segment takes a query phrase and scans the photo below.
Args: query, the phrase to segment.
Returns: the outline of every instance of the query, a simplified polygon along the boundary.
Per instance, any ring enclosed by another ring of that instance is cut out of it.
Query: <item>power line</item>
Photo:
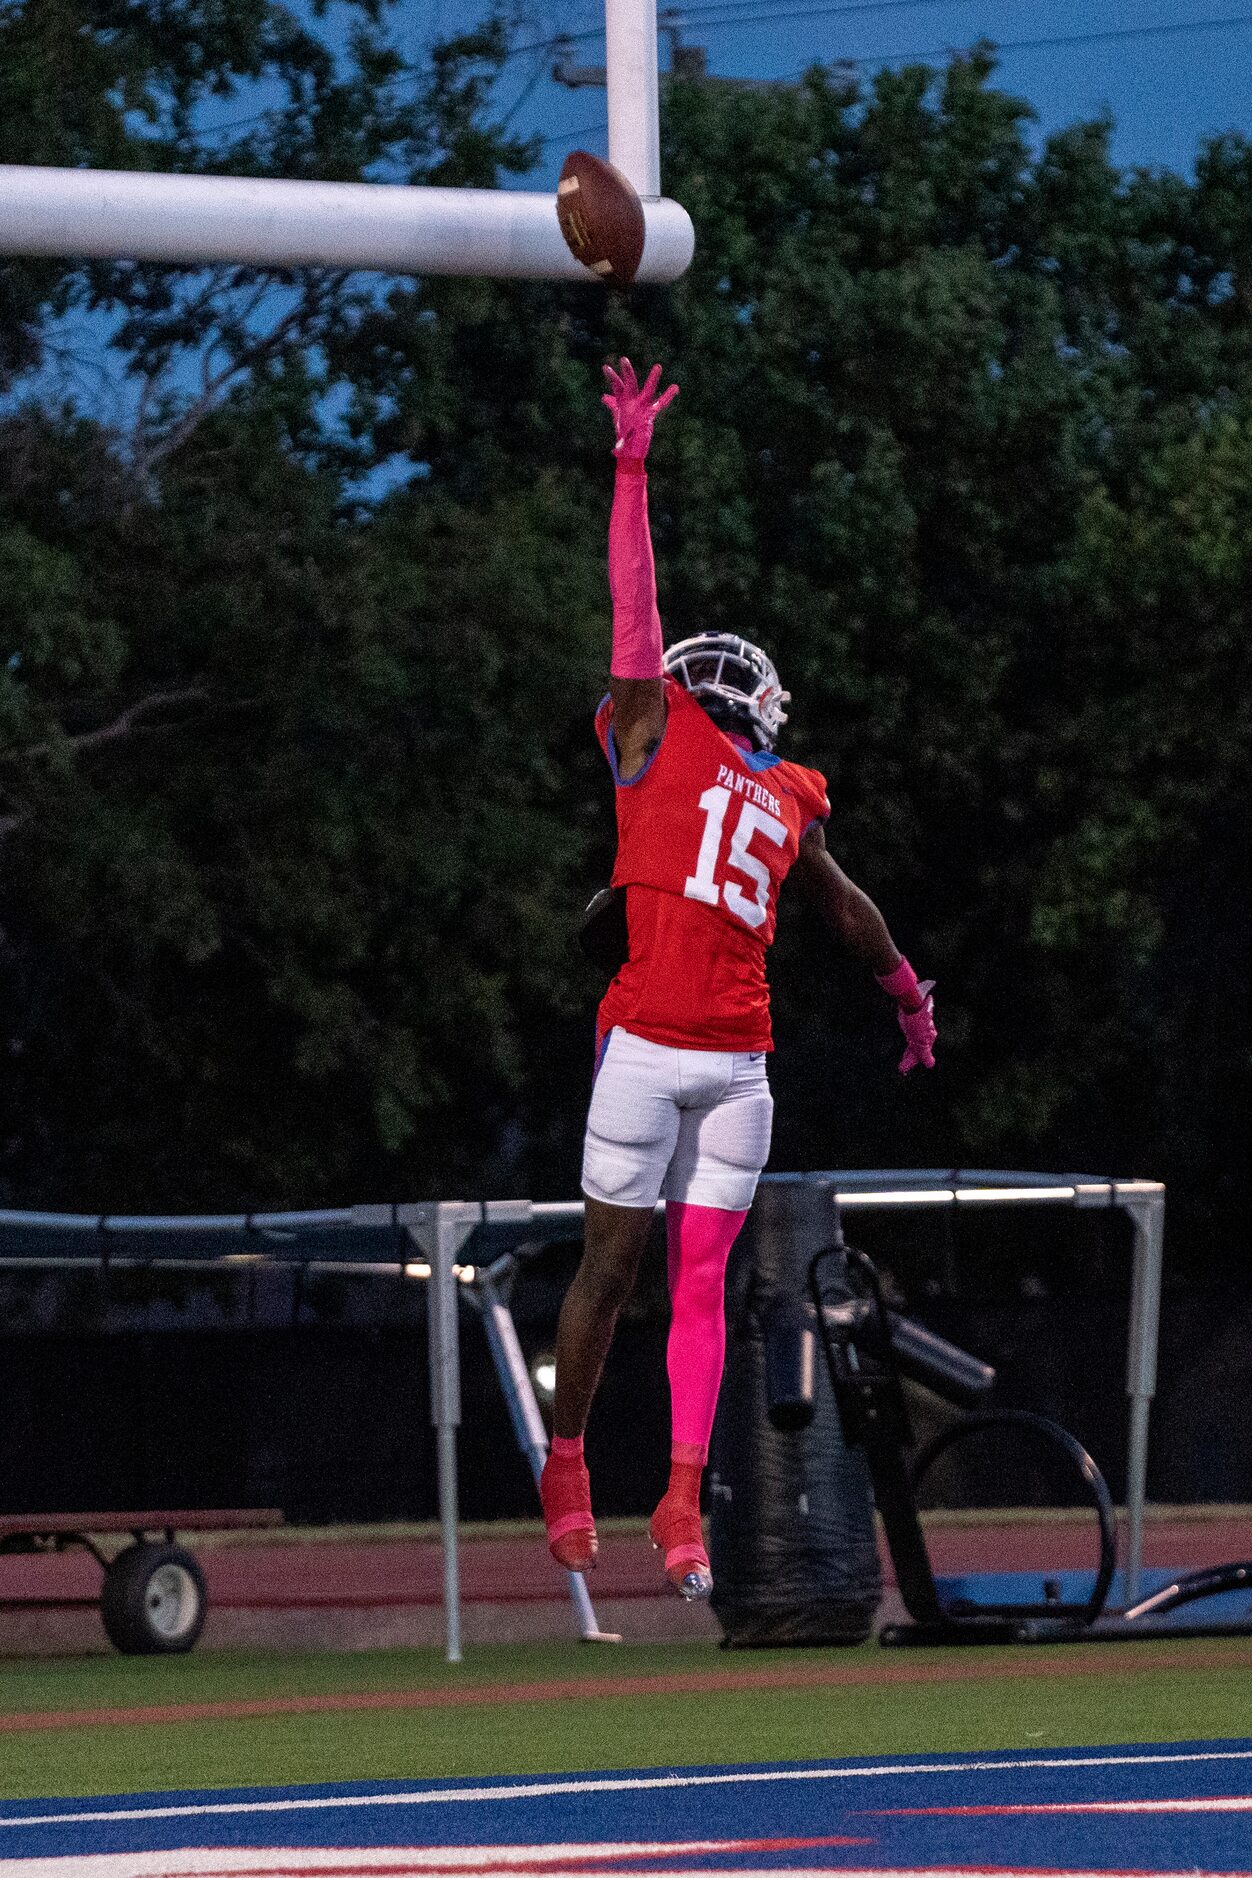
[[[855,0],[780,10],[762,9],[761,0],[694,0],[689,8],[672,8],[675,24],[709,29],[781,23],[795,20],[828,18],[926,5],[966,4],[968,0]],[[1059,48],[1071,45],[1173,36],[1252,24],[1252,13],[1235,16],[1117,28],[1012,41],[988,39],[997,51]],[[845,64],[867,66],[944,56],[954,48],[948,45],[919,51],[877,54],[839,61]],[[556,36],[557,40],[511,49],[508,58],[561,43],[574,44],[603,38],[603,29]],[[998,4],[1014,4],[1016,0],[992,0]],[[727,8],[737,9],[727,16]]]
[[[539,140],[541,147],[568,142],[573,143],[576,139],[608,133],[607,118],[595,124],[582,126],[576,129],[555,132]]]
[[[684,24],[696,27],[732,23],[727,21],[705,19],[703,15],[711,11],[719,14],[744,8],[760,7],[762,0],[694,0],[691,6],[676,6],[668,11],[671,24],[681,28]],[[824,15],[847,15],[891,11],[903,8],[914,9],[924,6],[969,4],[971,0],[852,0],[848,2],[816,9]],[[767,11],[758,17],[765,22],[792,16]],[[1019,0],[991,0],[991,4],[1017,4]]]
[[[577,33],[561,32],[541,41],[531,42],[519,47],[510,48],[504,55],[506,60],[536,51],[551,51],[561,44],[578,44],[604,40],[606,30],[601,25],[599,28],[582,31]]]
[[[1169,37],[1252,25],[1252,12],[1234,16],[1111,29],[1011,41],[988,40],[996,54],[1021,50],[1058,49],[1066,46]],[[689,22],[704,29],[777,23],[802,19],[819,19],[926,4],[964,4],[966,0],[852,0],[851,5],[842,0],[840,4],[771,11],[745,12],[733,18],[700,18]],[[954,49],[950,44],[921,50],[841,58],[839,64],[866,68],[948,56]],[[200,135],[211,139],[265,120],[278,120],[300,103],[293,101],[203,129]],[[575,44],[603,37],[603,31],[563,35],[508,50],[507,60],[533,52],[554,50],[560,44]],[[412,70],[389,81],[381,88],[386,94],[399,87],[418,84],[424,74]],[[760,0],[720,0],[723,11],[726,5],[759,6]],[[719,0],[697,0],[697,5],[718,6]],[[559,140],[559,135],[541,140],[542,145]],[[790,77],[802,77],[803,69]]]
[[[719,13],[744,7],[760,7],[763,0],[691,0],[689,5],[676,4],[662,7],[657,15],[660,31],[676,26],[705,24],[701,14],[711,11]],[[852,14],[875,12],[934,5],[949,6],[970,3],[970,0],[847,0],[823,9],[833,14],[845,13]],[[555,37],[573,42],[604,37],[603,26],[576,33],[564,32]],[[1016,0],[991,0],[991,4],[1002,3],[1016,4]]]
[[[821,17],[870,13],[924,5],[968,4],[970,0],[840,0],[839,4],[825,5],[799,12],[746,14],[732,21],[689,17],[705,10],[724,11],[726,7],[759,7],[762,0],[695,0],[692,9],[671,8],[676,25],[710,26],[767,23],[794,18]],[[508,48],[503,58],[506,63],[529,54],[555,52],[559,47],[593,42],[604,39],[604,27],[573,33],[563,32],[546,39]],[[300,111],[303,101],[294,99],[207,127],[199,134],[212,139],[268,120],[277,121],[293,110]],[[385,82],[380,89],[387,97],[404,87],[418,85],[426,74],[413,67]],[[1016,4],[1016,0],[1000,0],[1000,4]]]
[[[1050,49],[1079,44],[1153,38],[1252,25],[1252,12],[1236,16],[1187,22],[1166,23],[1150,26],[1124,28],[1015,41],[988,41],[994,53],[1033,49]],[[840,61],[842,63],[865,67],[947,56],[954,50],[950,45],[923,51],[879,54]]]
[[[1020,50],[1054,49],[1075,45],[1175,36],[1252,25],[1252,12],[1239,15],[1190,21],[1171,22],[1019,40],[998,40],[988,37],[988,42],[996,53]],[[687,23],[704,29],[778,23],[801,19],[817,19],[924,4],[964,4],[966,0],[853,0],[852,4],[841,3],[775,11],[745,12],[734,17],[688,18],[686,9],[675,9],[678,24]],[[955,48],[951,44],[916,51],[876,54],[838,60],[840,64],[871,68],[892,63],[948,56]],[[760,0],[696,0],[696,9],[703,5],[724,13],[726,6],[760,7]],[[562,36],[566,44],[602,36],[592,33]],[[789,76],[799,78],[806,68]]]
[[[260,109],[245,116],[207,127],[200,134],[210,138],[266,120],[278,120],[291,112],[306,108],[303,100],[291,99],[284,103]],[[547,39],[509,48],[503,58],[503,64],[532,52],[553,52],[560,43],[573,43],[604,38],[602,27],[598,32],[586,32],[574,35],[559,34]],[[383,82],[378,91],[388,97],[401,88],[419,85],[429,74],[428,70],[410,65],[406,70]],[[750,0],[755,5],[759,0]]]
[[[1073,44],[1181,34],[1252,22],[1252,13],[1228,18],[1178,22],[1059,35],[1031,40],[990,42],[1003,49],[1049,48]],[[854,11],[866,10],[859,4],[852,6],[840,5],[809,6],[778,11],[760,11],[729,18],[702,18],[692,22],[704,29],[755,24],[773,24],[794,20],[827,18]],[[846,62],[861,64],[937,56],[950,49],[946,47],[917,53],[885,53]],[[873,0],[876,6],[907,4],[928,4],[931,0]],[[705,0],[706,4],[717,6],[719,0]],[[734,4],[737,0],[722,0],[722,5]]]

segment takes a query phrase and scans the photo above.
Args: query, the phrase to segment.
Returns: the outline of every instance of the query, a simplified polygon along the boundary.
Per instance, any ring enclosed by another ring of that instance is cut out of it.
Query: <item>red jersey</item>
[[[666,678],[667,723],[659,747],[633,779],[619,779],[611,726],[612,702],[606,697],[596,716],[596,731],[617,783],[618,851],[611,884],[626,890],[629,956],[600,1003],[600,1034],[617,1025],[660,1045],[751,1053],[772,1048],[764,951],[774,937],[778,888],[796,859],[804,832],[831,812],[824,779],[816,772],[768,754],[744,751],[725,734],[679,683]]]

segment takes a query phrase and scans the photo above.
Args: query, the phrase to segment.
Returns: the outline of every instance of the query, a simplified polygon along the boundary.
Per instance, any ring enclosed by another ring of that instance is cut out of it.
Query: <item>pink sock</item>
[[[728,1256],[747,1213],[668,1201],[666,1208],[669,1285],[673,1315],[666,1353],[671,1392],[673,1459],[702,1466],[707,1454],[725,1357],[724,1279]]]
[[[554,1433],[550,1446],[550,1451],[554,1459],[582,1459],[584,1451],[584,1439],[582,1435],[575,1437],[564,1437]]]

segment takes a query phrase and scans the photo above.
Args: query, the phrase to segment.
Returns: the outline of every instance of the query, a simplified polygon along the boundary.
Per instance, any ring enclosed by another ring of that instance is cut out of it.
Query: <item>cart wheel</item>
[[[129,1654],[181,1653],[191,1649],[200,1635],[207,1609],[206,1583],[196,1558],[176,1545],[139,1542],[124,1549],[107,1567],[102,1588],[101,1611],[104,1628],[118,1651]]]

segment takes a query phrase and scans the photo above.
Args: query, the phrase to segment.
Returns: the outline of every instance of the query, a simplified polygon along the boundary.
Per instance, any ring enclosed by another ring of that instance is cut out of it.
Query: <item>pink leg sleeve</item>
[[[613,608],[613,642],[610,669],[612,676],[629,679],[652,679],[662,677],[662,633],[656,598],[655,569],[649,528],[646,477],[642,459],[618,459],[609,535],[609,577]]]
[[[723,1369],[725,1350],[724,1283],[728,1256],[747,1214],[672,1201],[666,1205],[669,1286],[673,1313],[666,1357],[671,1389],[673,1451],[676,1458],[702,1466],[705,1462]]]

